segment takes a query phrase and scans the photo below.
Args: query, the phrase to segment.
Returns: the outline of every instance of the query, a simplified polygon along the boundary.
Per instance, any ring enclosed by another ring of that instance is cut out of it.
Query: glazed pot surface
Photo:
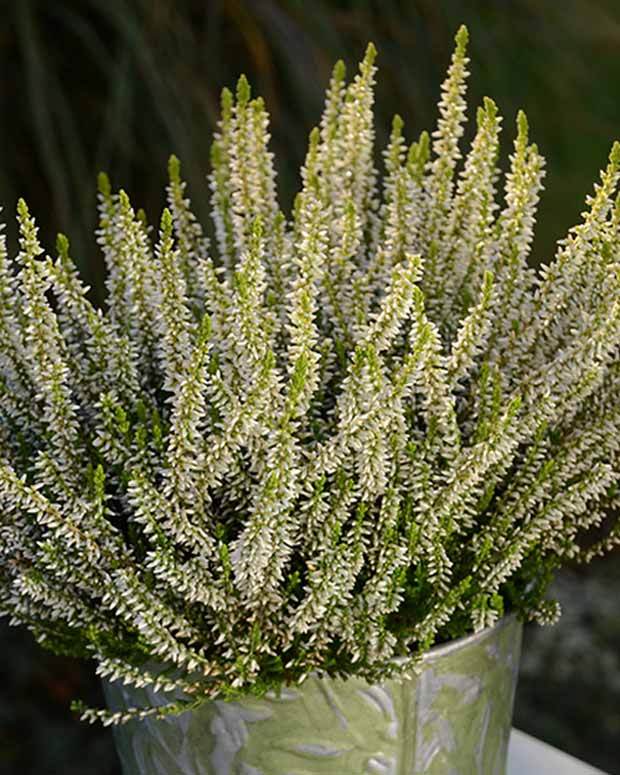
[[[278,698],[274,695],[237,701],[210,701],[191,712],[161,720],[133,721],[114,729],[117,748],[126,775],[504,775],[521,643],[521,623],[509,616],[488,630],[435,648],[425,655],[419,675],[372,685],[356,678],[340,680],[310,676],[302,685],[284,688]],[[114,710],[165,703],[170,698],[147,689],[134,689],[115,682],[103,684],[109,707]]]

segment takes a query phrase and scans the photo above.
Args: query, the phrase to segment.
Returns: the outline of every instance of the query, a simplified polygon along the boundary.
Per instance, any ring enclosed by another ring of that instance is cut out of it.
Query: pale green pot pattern
[[[513,617],[506,617],[494,627],[435,648],[425,656],[420,673],[411,678],[388,680],[375,686],[352,677],[344,681],[310,677],[299,686],[283,688],[281,694],[235,701],[210,701],[191,712],[161,720],[133,721],[113,729],[124,775],[404,775],[504,775],[521,643],[521,624]],[[109,707],[114,710],[165,703],[167,696],[144,689],[136,690],[116,682],[103,685]]]

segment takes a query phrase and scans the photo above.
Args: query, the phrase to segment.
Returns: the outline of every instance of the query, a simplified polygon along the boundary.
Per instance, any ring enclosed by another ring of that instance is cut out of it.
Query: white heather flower
[[[115,712],[80,708],[83,718],[108,724],[189,711],[207,699],[263,692],[286,679],[299,682],[314,669],[376,681],[391,675],[403,654],[411,665],[435,641],[493,624],[508,606],[540,622],[552,621],[559,611],[545,596],[545,580],[564,559],[588,561],[620,543],[618,520],[603,521],[607,509],[620,509],[620,194],[620,145],[616,144],[580,222],[559,245],[555,259],[538,274],[527,265],[545,166],[520,112],[510,167],[502,182],[498,162],[500,119],[495,102],[484,100],[470,149],[460,161],[466,109],[467,31],[462,27],[442,93],[436,130],[409,144],[397,115],[383,156],[384,176],[375,169],[374,88],[376,52],[371,44],[351,83],[341,62],[334,69],[319,126],[312,131],[292,214],[280,209],[266,107],[241,77],[235,95],[224,89],[209,178],[215,235],[213,251],[191,207],[177,157],[170,157],[166,209],[156,236],[125,194],[100,175],[98,240],[105,261],[107,298],[103,309],[93,305],[61,234],[55,258],[45,256],[25,202],[18,203],[19,251],[12,261],[0,227],[0,614],[29,627],[40,643],[64,653],[93,656],[100,676],[172,693],[167,706]]]

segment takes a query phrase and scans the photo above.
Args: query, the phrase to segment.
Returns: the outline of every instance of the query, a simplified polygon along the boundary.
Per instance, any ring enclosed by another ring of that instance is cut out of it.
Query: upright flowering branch
[[[429,173],[424,180],[424,187],[428,203],[425,214],[423,240],[422,245],[424,254],[428,253],[425,265],[424,289],[431,303],[436,304],[437,284],[441,275],[438,258],[441,234],[450,216],[454,185],[455,172],[461,155],[459,144],[464,131],[463,126],[466,114],[466,104],[465,97],[468,59],[466,55],[468,40],[468,31],[463,25],[459,30],[455,38],[456,46],[447,76],[442,86],[442,93],[439,105],[439,118],[436,130],[433,134],[432,151],[434,156]]]

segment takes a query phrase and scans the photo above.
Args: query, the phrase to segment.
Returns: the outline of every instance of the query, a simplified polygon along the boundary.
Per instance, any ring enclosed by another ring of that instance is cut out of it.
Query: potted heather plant
[[[0,611],[54,651],[93,659],[105,686],[109,709],[80,708],[83,719],[113,723],[125,772],[168,773],[503,773],[523,618],[551,622],[559,610],[544,594],[554,569],[565,560],[589,560],[618,542],[618,523],[604,517],[618,502],[620,463],[620,281],[618,264],[620,147],[616,145],[580,223],[559,244],[555,259],[537,275],[527,264],[545,165],[520,113],[509,169],[501,187],[498,166],[500,116],[490,98],[478,110],[476,132],[462,164],[460,145],[465,120],[466,30],[462,27],[442,92],[437,129],[406,146],[401,119],[395,117],[380,176],[375,168],[373,117],[374,48],[370,45],[357,75],[347,84],[342,62],[335,66],[320,126],[313,130],[292,215],[279,209],[265,106],[241,77],[235,96],[225,89],[210,178],[215,237],[211,245],[191,211],[177,158],[170,159],[168,201],[157,235],[104,175],[100,180],[98,239],[107,265],[106,310],[91,305],[62,235],[54,258],[44,254],[26,204],[19,202],[20,249],[13,262],[0,241],[0,498],[2,503]]]

